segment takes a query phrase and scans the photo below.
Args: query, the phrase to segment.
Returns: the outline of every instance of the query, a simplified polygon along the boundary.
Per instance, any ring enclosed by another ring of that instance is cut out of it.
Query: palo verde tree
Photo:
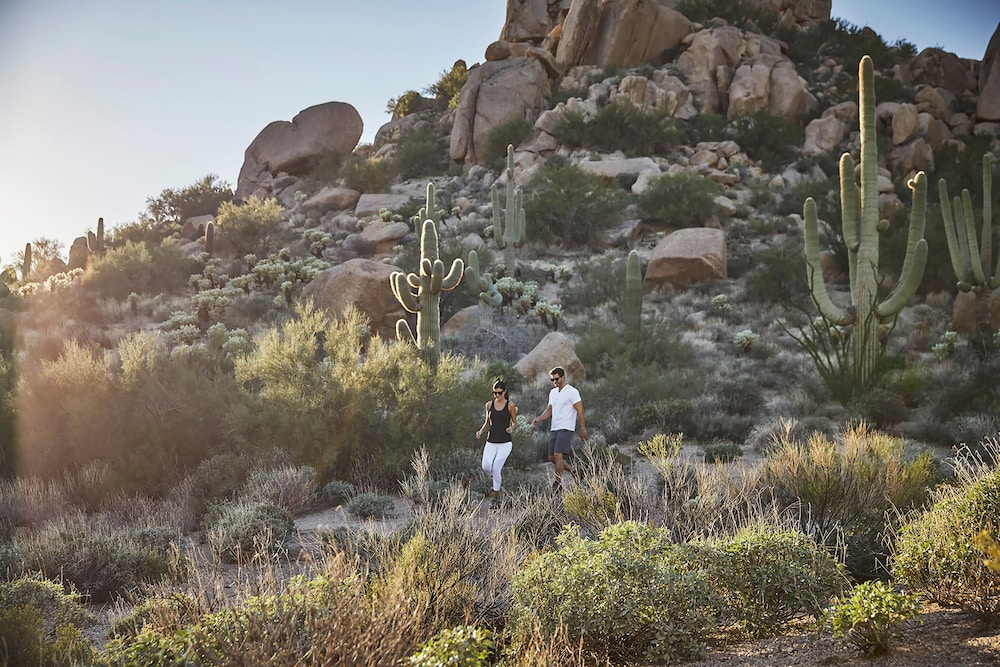
[[[922,278],[927,258],[927,242],[923,237],[925,224],[927,180],[921,171],[907,184],[913,192],[913,204],[903,266],[897,283],[889,295],[879,301],[879,233],[888,229],[888,222],[879,218],[878,201],[878,169],[873,66],[870,56],[865,55],[859,64],[860,129],[860,185],[856,178],[854,161],[849,153],[842,154],[840,165],[840,189],[843,237],[848,250],[851,304],[846,307],[836,306],[829,296],[820,265],[816,202],[810,197],[804,205],[807,277],[813,297],[824,318],[833,325],[849,328],[851,340],[851,363],[855,391],[869,389],[875,378],[875,363],[880,351],[880,326],[891,323],[914,294]]]

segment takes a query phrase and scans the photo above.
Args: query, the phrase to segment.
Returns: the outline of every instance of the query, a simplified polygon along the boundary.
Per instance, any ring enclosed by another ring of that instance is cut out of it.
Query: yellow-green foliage
[[[937,490],[934,504],[925,512],[901,528],[892,572],[902,584],[933,601],[985,614],[1000,614],[1000,577],[984,562],[983,553],[974,542],[983,530],[995,535],[1000,529],[1000,469],[983,467],[961,479],[960,483]]]
[[[1000,574],[1000,543],[990,535],[989,531],[983,530],[975,538],[974,543],[978,549],[985,554],[984,565],[989,569]]]
[[[869,656],[885,653],[890,650],[892,638],[898,636],[902,624],[920,613],[920,599],[918,595],[895,592],[890,585],[880,581],[866,581],[856,587],[846,599],[836,601],[824,620],[834,635],[853,645]]]
[[[226,202],[221,205],[215,220],[217,242],[238,258],[252,253],[262,258],[272,252],[279,241],[284,224],[281,215],[281,205],[274,199],[261,199],[252,195],[241,204]]]
[[[763,465],[762,483],[773,488],[779,501],[788,506],[801,505],[803,527],[811,526],[832,543],[840,530],[848,544],[847,562],[852,571],[858,574],[872,573],[886,553],[883,536],[889,526],[887,516],[896,516],[896,511],[918,506],[923,503],[936,472],[936,465],[929,455],[908,456],[900,439],[862,425],[849,428],[834,438],[815,432],[805,442],[781,435],[775,450],[770,453]]]
[[[368,320],[356,311],[346,313],[338,320],[307,305],[297,307],[295,318],[262,333],[256,340],[256,351],[236,362],[236,380],[248,390],[247,400],[234,405],[226,417],[241,445],[262,453],[280,445],[295,463],[315,466],[321,479],[352,479],[355,462],[367,461],[364,467],[371,480],[390,485],[407,469],[413,452],[423,444],[434,454],[448,450],[461,441],[461,425],[480,410],[467,383],[460,375],[464,368],[458,359],[444,354],[437,368],[419,362],[418,351],[410,346],[387,343],[376,337],[368,339]],[[322,362],[316,359],[314,333],[324,331],[327,356]]]
[[[96,619],[82,606],[78,595],[64,593],[62,585],[54,581],[22,578],[0,584],[0,652],[6,665],[36,665],[45,666],[90,664],[93,652],[81,629],[95,623]]]

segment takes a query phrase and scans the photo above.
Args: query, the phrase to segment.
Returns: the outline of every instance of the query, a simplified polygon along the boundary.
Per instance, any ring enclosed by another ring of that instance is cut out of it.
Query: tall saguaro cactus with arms
[[[852,370],[856,387],[868,388],[874,378],[874,366],[879,350],[879,325],[892,321],[915,292],[922,278],[927,258],[927,242],[923,237],[925,224],[927,181],[924,173],[920,172],[907,184],[913,192],[913,204],[903,267],[895,287],[885,299],[880,302],[878,293],[879,233],[889,225],[878,218],[878,170],[875,122],[874,75],[872,60],[866,54],[859,64],[860,128],[860,186],[856,179],[854,160],[846,152],[840,159],[840,173],[843,237],[848,249],[851,304],[846,308],[833,303],[828,293],[820,265],[816,201],[809,197],[804,205],[807,278],[814,298],[823,316],[832,324],[851,327]]]
[[[938,183],[941,209],[951,261],[961,291],[975,293],[975,307],[976,331],[984,343],[992,340],[992,292],[1000,286],[1000,257],[996,262],[993,257],[992,192],[992,156],[988,153],[983,155],[983,193],[982,222],[980,235],[981,241],[977,242],[975,217],[973,212],[971,196],[967,189],[963,189],[961,197],[956,196],[950,206],[946,181],[941,178]],[[996,265],[995,273],[990,275],[994,260]]]
[[[429,363],[436,365],[439,358],[440,322],[440,299],[442,291],[454,289],[460,282],[464,271],[464,261],[456,257],[446,275],[444,263],[439,257],[438,235],[434,220],[428,219],[423,222],[421,236],[421,253],[418,273],[393,272],[390,276],[390,283],[394,295],[406,311],[417,314],[417,332],[415,337],[406,319],[397,320],[397,339],[414,343]]]
[[[516,266],[515,248],[522,246],[525,240],[525,214],[523,206],[523,192],[514,184],[514,163],[513,146],[508,144],[505,195],[505,204],[501,207],[501,194],[497,185],[493,184],[491,191],[492,197],[493,232],[496,245],[503,253],[507,275],[514,277]]]

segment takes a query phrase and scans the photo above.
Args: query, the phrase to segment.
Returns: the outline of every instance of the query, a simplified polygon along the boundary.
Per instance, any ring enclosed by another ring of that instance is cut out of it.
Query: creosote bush
[[[212,509],[208,525],[208,536],[213,553],[227,562],[233,563],[247,561],[262,552],[271,553],[281,548],[285,539],[292,533],[293,525],[291,512],[269,500],[226,502]]]
[[[984,615],[1000,614],[1000,578],[984,564],[983,554],[975,545],[976,536],[984,530],[995,534],[1000,528],[1000,470],[983,462],[983,458],[964,448],[955,460],[956,484],[938,486],[934,493],[934,503],[926,510],[900,528],[892,573],[902,585],[941,605],[955,606]],[[995,456],[1000,451],[1000,445],[995,439],[986,444]]]
[[[601,230],[613,227],[622,219],[625,193],[614,185],[610,185],[600,176],[586,172],[577,166],[557,158],[550,158],[536,174],[531,183],[524,203],[525,215],[531,226],[530,237],[539,241],[571,247],[592,244]]]
[[[919,595],[895,592],[890,585],[880,581],[866,581],[855,587],[846,598],[835,600],[824,619],[824,624],[835,636],[852,645],[868,656],[883,654],[890,650],[892,639],[900,634],[901,625],[920,614],[921,603]]]
[[[643,217],[678,227],[701,227],[716,214],[717,206],[714,200],[721,192],[720,186],[712,180],[690,172],[685,171],[672,175],[663,174],[653,180],[647,189],[638,196],[637,204]]]

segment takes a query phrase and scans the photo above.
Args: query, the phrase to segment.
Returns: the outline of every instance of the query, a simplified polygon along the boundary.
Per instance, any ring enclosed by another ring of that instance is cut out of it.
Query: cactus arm
[[[455,258],[453,261],[448,273],[442,278],[441,285],[441,289],[446,290],[454,289],[461,281],[464,273],[464,261],[460,258]],[[443,270],[443,262],[442,267]]]
[[[440,293],[442,286],[442,280],[444,276],[444,264],[439,258],[433,262],[432,269],[430,273],[430,279],[429,288],[431,293],[434,294]]]
[[[839,165],[841,189],[842,233],[848,253],[849,275],[849,284],[854,285],[857,268],[857,254],[859,243],[859,232],[861,212],[860,207],[860,193],[855,177],[855,163],[849,153],[843,153]]]
[[[481,284],[483,288],[479,293],[479,299],[484,303],[495,308],[499,307],[503,301],[503,296],[498,290],[489,273],[485,273]]]
[[[852,318],[849,312],[837,306],[830,299],[820,265],[816,204],[812,197],[806,199],[803,210],[803,216],[805,220],[804,236],[808,283],[814,299],[821,312],[828,320],[838,325],[844,325],[852,323]]]
[[[499,189],[495,182],[491,189],[493,228],[493,232],[494,240],[498,248],[502,250],[505,248],[506,244],[503,233],[504,227]]]
[[[895,287],[886,299],[877,306],[875,310],[876,315],[882,320],[894,317],[909,301],[915,293],[921,281],[926,264],[928,247],[925,239],[919,239],[917,243],[912,247],[912,253],[908,247],[907,259],[912,258],[910,271],[902,273]]]
[[[876,309],[876,314],[882,319],[896,315],[912,297],[918,287],[926,266],[927,252],[927,244],[924,235],[926,219],[927,181],[925,173],[921,171],[907,184],[913,193],[913,201],[905,256],[899,279],[891,293]]]
[[[983,268],[979,244],[976,237],[975,218],[973,213],[971,195],[968,189],[962,189],[961,210],[962,225],[967,236],[968,260],[968,265],[971,269],[972,281],[977,286],[985,285],[987,280]]]
[[[965,237],[961,234],[956,230],[956,225],[947,191],[947,185],[945,179],[940,179],[938,184],[940,207],[952,267],[958,281],[968,283],[971,276],[967,275],[966,267],[963,261],[963,242],[959,240]]]
[[[397,340],[414,345],[418,345],[411,328],[405,319],[398,319],[396,325]]]
[[[415,313],[419,312],[420,307],[416,297],[411,290],[405,273],[400,271],[390,274],[390,283],[393,294],[397,300],[408,312]]]
[[[481,292],[481,283],[483,279],[480,275],[478,253],[474,250],[470,250],[465,271],[466,283],[470,292],[473,296],[478,298]]]

